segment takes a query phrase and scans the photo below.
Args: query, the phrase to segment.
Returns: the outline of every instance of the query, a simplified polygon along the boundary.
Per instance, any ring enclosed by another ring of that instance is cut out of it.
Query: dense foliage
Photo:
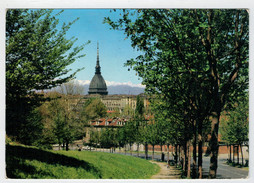
[[[101,98],[89,98],[85,103],[83,107],[82,115],[84,116],[85,120],[90,121],[88,120],[93,120],[97,118],[106,117],[107,113],[107,109],[105,105],[104,105],[100,99]]]
[[[222,121],[221,132],[223,140],[224,140],[230,144],[239,144],[248,143],[249,119],[248,121],[249,115],[249,109],[248,100],[244,99],[240,99],[238,103],[236,104],[235,104],[234,108],[228,111],[227,114],[225,111],[224,117]]]
[[[73,72],[69,69],[66,68],[75,61],[75,60],[84,56],[84,54],[80,54],[83,49],[84,45],[73,47],[77,39],[68,39],[65,37],[66,33],[77,19],[69,23],[65,23],[61,26],[58,25],[59,21],[57,17],[62,13],[51,10],[43,10],[9,9],[6,14],[6,131],[8,135],[13,137],[22,142],[27,144],[27,140],[22,138],[26,135],[22,133],[22,129],[28,128],[32,125],[27,118],[34,118],[32,117],[27,117],[34,114],[30,112],[40,104],[41,98],[35,91],[49,89],[66,82],[75,77],[75,75],[80,69]]]
[[[196,134],[197,129],[199,144],[202,144],[203,125],[211,115],[211,137],[209,145],[209,149],[211,153],[210,170],[210,178],[216,178],[218,150],[218,134],[220,114],[224,110],[226,106],[232,105],[239,96],[246,92],[248,85],[248,76],[249,18],[247,10],[236,10],[190,9],[140,9],[138,10],[123,10],[120,14],[121,18],[112,20],[107,16],[104,21],[109,24],[113,29],[123,31],[126,36],[131,39],[132,45],[142,52],[139,56],[126,62],[126,66],[133,68],[143,80],[143,84],[146,85],[146,92],[152,94],[159,94],[162,99],[169,104],[169,108],[172,115],[181,113],[183,117],[182,123],[188,128],[193,125],[193,131],[188,135],[187,140],[192,138],[197,139]],[[200,170],[202,170],[202,160],[200,161]],[[202,176],[202,172],[200,172],[200,179]]]

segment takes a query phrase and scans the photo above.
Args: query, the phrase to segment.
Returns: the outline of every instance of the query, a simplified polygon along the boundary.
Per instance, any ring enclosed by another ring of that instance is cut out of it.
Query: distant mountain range
[[[121,84],[123,85],[111,85],[107,86],[108,93],[109,95],[118,94],[122,94],[137,95],[143,93],[144,93],[144,89],[145,89],[144,87],[132,86],[125,84]],[[86,85],[83,85],[85,89],[85,94],[88,94],[89,86],[89,84],[84,84]]]
[[[107,85],[107,90],[109,95],[113,95],[117,94],[119,95],[123,94],[130,95],[138,95],[142,93],[144,93],[145,87],[144,85],[140,84],[134,84],[130,82],[122,82],[124,83],[119,82],[109,81],[105,81]],[[84,93],[82,94],[88,94],[90,81],[88,80],[76,80],[75,79],[74,84],[78,84],[79,86],[84,87]],[[52,90],[54,90],[59,91],[60,89],[60,87],[57,87]],[[44,90],[44,92],[51,91],[51,90]]]

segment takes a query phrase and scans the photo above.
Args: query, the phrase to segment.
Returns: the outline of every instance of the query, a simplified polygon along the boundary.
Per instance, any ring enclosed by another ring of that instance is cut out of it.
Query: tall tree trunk
[[[174,156],[174,145],[172,145],[172,157],[173,155],[172,160],[174,161],[175,160],[173,154]]]
[[[227,143],[227,147],[228,159],[229,161],[229,155],[230,157],[229,152],[229,145]]]
[[[239,143],[237,146],[237,164],[240,164],[239,155]]]
[[[190,146],[191,142],[190,141],[187,143],[187,147],[188,159],[187,157],[188,161],[187,176],[187,178],[190,178],[191,176],[191,155]]]
[[[156,145],[152,145],[152,151],[153,149],[152,156],[152,160],[154,160],[154,146]]]
[[[167,161],[169,165],[169,144],[167,144]]]
[[[235,149],[233,144],[233,163],[235,163]]]
[[[229,144],[229,154],[230,154],[229,158],[229,162],[232,162],[232,153],[231,146],[233,145]]]
[[[193,145],[192,143],[193,149],[193,159],[192,174],[192,178],[196,178],[196,174],[197,158],[197,154],[196,156],[197,152],[197,146],[196,148],[197,140],[196,125],[196,121],[194,121],[193,126],[193,134],[194,132],[193,139]]]
[[[242,145],[240,143],[241,152],[242,162],[242,166],[244,166],[243,157],[243,152]]]
[[[67,139],[66,144],[66,151],[70,150],[69,149],[69,141]]]
[[[132,145],[130,143],[130,154],[132,157]]]
[[[202,162],[203,154],[203,140],[202,131],[203,125],[203,121],[199,120],[201,121],[198,121],[198,175],[199,179],[202,179],[202,173],[203,175],[202,168],[202,164],[203,160]]]
[[[183,162],[182,167],[183,165],[183,170],[186,172],[188,168],[188,146],[187,142],[185,142],[183,148],[183,154],[182,152],[183,156]]]
[[[203,175],[202,168],[202,164],[203,160],[202,162],[203,153],[203,149],[202,151],[203,146],[202,143],[203,145],[202,137],[198,137],[202,139],[198,142],[198,175],[199,179],[202,179],[202,173]]]
[[[148,159],[148,145],[146,141],[145,144],[145,159]]]
[[[181,146],[181,163],[182,169],[185,173],[187,169],[185,168],[187,167],[186,162],[187,160],[185,150],[186,152],[185,148],[186,150],[186,145],[184,144],[182,148]]]
[[[177,151],[178,153],[177,149],[177,145],[175,145],[175,160],[176,166],[177,168],[178,160],[178,156]]]
[[[209,178],[212,178],[210,179],[216,178],[217,169],[218,165],[218,150],[219,146],[218,141],[218,134],[219,124],[220,112],[212,112],[212,121],[211,134],[211,138],[209,143],[210,151],[211,149],[210,159],[210,163]]]
[[[164,157],[163,152],[162,145],[160,145],[161,147],[161,161],[164,161]]]
[[[178,151],[179,156],[178,154],[179,159],[178,161],[180,166],[181,164],[181,148],[180,143],[178,149],[179,153]]]
[[[185,143],[182,148],[181,146],[181,163],[182,169],[184,172],[186,176],[187,168],[187,163],[186,165],[187,157],[187,152],[186,154],[187,150],[186,145]]]
[[[139,142],[137,145],[137,157],[139,157]]]

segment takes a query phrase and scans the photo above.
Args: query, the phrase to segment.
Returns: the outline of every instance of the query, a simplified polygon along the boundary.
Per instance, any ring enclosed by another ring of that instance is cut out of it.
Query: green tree
[[[105,105],[103,104],[99,98],[91,98],[87,100],[84,105],[83,108],[81,115],[86,119],[84,120],[93,120],[97,118],[106,117],[107,113],[107,109]]]
[[[222,136],[222,139],[229,143],[230,145],[233,144],[237,144],[241,149],[242,151],[242,145],[247,142],[247,144],[249,140],[248,135],[249,128],[248,113],[249,109],[248,104],[248,97],[243,97],[245,98],[239,98],[239,103],[235,104],[234,108],[229,111],[225,114],[226,116],[222,122],[222,127],[220,131]],[[243,164],[243,153],[241,153],[242,155],[242,166]],[[239,157],[238,159],[238,164],[239,162]],[[236,152],[239,153],[239,152],[240,151]]]
[[[77,39],[66,39],[65,35],[72,25],[77,19],[72,22],[63,24],[61,28],[58,28],[59,20],[56,18],[62,13],[51,10],[33,10],[9,9],[6,14],[6,132],[8,135],[16,137],[19,141],[24,142],[21,136],[23,136],[21,129],[27,121],[27,117],[34,108],[40,104],[40,97],[35,91],[40,90],[49,89],[66,82],[75,77],[75,75],[80,69],[73,72],[69,69],[66,68],[77,59],[83,57],[80,53],[83,49],[85,45],[73,47]]]
[[[139,147],[143,142],[142,131],[144,128],[145,122],[144,111],[145,113],[144,106],[144,99],[138,95],[136,99],[136,106],[135,111],[134,122],[133,120],[135,127],[134,138],[137,145],[138,157],[139,155]]]
[[[138,94],[136,101],[136,106],[135,113],[136,117],[139,117],[137,118],[143,117],[144,111],[144,99],[142,99]]]
[[[159,130],[161,129],[157,128],[156,124],[153,123],[153,124],[148,125],[147,128],[148,134],[147,139],[148,143],[152,145],[152,160],[154,160],[154,149],[155,145],[159,144],[159,140],[158,131]]]
[[[113,151],[112,147],[113,147],[117,144],[116,135],[116,131],[114,129],[106,128],[105,130],[104,128],[101,132],[101,146],[105,148],[110,148],[110,150],[112,150],[111,152],[113,153]]]
[[[118,128],[116,132],[116,138],[118,145],[120,151],[120,148],[125,146],[126,144],[125,130],[123,126],[122,128]]]
[[[113,22],[110,18],[105,18],[105,22],[111,25],[112,29],[124,30],[126,36],[130,38],[132,42],[132,46],[143,52],[135,59],[128,60],[126,65],[133,68],[143,80],[143,84],[146,85],[146,91],[152,93],[162,93],[167,98],[172,98],[172,87],[180,76],[185,76],[183,82],[191,81],[195,84],[190,93],[197,92],[198,97],[192,103],[193,107],[196,107],[202,117],[198,123],[201,124],[210,114],[212,118],[211,123],[211,139],[209,145],[211,153],[209,177],[214,179],[216,175],[218,156],[218,132],[220,115],[226,105],[231,102],[238,95],[245,91],[248,85],[248,51],[249,39],[248,12],[245,10],[204,10],[170,9],[172,10],[160,9],[153,10],[147,9],[142,10],[123,10],[119,19]],[[193,105],[195,101],[196,105]]]
[[[127,143],[130,147],[130,152],[132,156],[132,146],[136,141],[136,136],[135,136],[137,128],[136,127],[135,121],[134,120],[130,120],[127,122],[126,123],[123,128],[124,128],[124,133],[126,141],[126,145]]]
[[[101,139],[101,134],[99,130],[98,132],[95,128],[91,127],[90,132],[90,136],[89,143],[90,149],[91,151],[91,147],[94,146],[96,151],[97,151],[98,144],[100,143]]]
[[[79,117],[79,113],[76,109],[77,105],[65,95],[60,94],[55,92],[47,93],[47,97],[51,99],[39,107],[41,115],[43,126],[43,134],[41,138],[42,145],[50,144],[58,142],[59,145],[64,144],[66,145],[66,150],[68,150],[70,143],[74,140],[81,139],[84,133],[83,128],[85,124]]]
[[[135,112],[134,113],[134,109],[131,109],[133,108],[128,105],[126,105],[123,110],[122,116],[123,115],[125,117],[133,117]]]
[[[29,115],[27,118],[27,120],[21,126],[20,138],[21,138],[23,143],[29,145],[31,145],[40,146],[41,142],[41,138],[43,134],[43,129],[44,127],[42,121],[42,117],[38,108],[35,108]]]

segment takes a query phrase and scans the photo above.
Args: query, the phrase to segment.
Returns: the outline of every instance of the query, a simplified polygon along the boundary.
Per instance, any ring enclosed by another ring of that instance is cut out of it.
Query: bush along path
[[[153,161],[149,161],[152,163],[156,164],[161,168],[159,172],[151,177],[151,179],[180,179],[181,175],[181,173],[179,169],[178,170],[175,166],[171,166],[169,165],[168,167],[167,163],[163,162]]]

